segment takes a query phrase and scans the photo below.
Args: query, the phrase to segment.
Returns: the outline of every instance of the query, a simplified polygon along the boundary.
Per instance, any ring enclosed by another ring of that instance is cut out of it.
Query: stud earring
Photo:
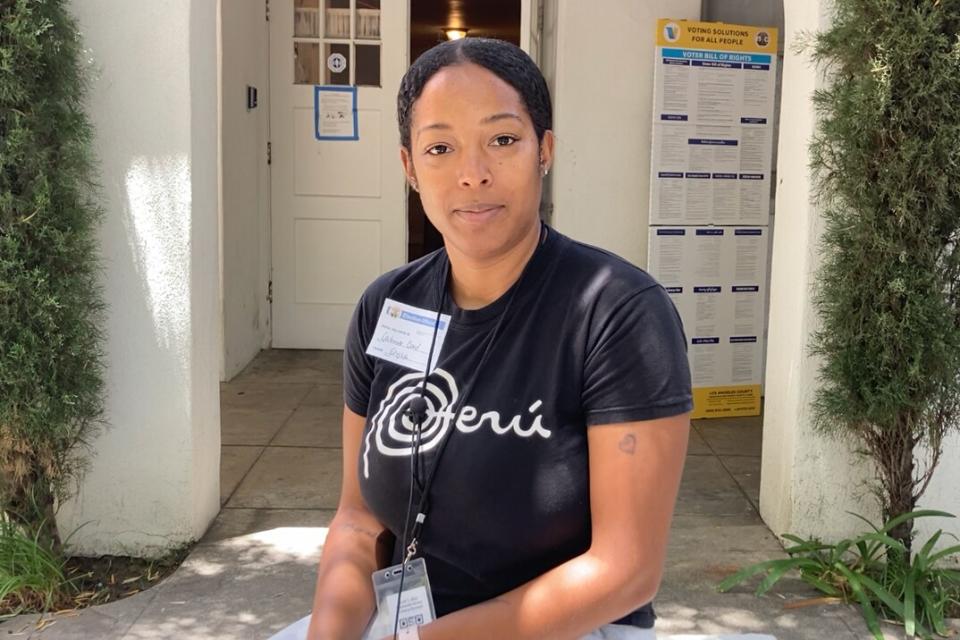
[[[545,167],[547,166],[542,166],[542,176],[545,177],[547,176],[549,172],[549,168]]]
[[[409,183],[412,189],[417,192],[419,193],[419,190],[417,182],[415,179],[410,179]]]

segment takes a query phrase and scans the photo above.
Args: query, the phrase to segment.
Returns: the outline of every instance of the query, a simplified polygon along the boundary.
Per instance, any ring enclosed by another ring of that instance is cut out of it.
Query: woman
[[[573,241],[540,223],[541,178],[549,171],[554,151],[549,93],[536,65],[517,47],[500,41],[470,38],[438,45],[419,58],[404,76],[398,100],[402,163],[411,187],[419,191],[427,216],[443,236],[445,248],[378,278],[366,291],[354,314],[345,350],[344,475],[341,500],[323,549],[308,639],[361,638],[376,607],[371,575],[376,569],[411,558],[425,560],[437,620],[407,628],[398,636],[438,640],[612,637],[653,638],[651,601],[658,590],[689,431],[690,382],[681,323],[667,294],[649,275],[611,254]],[[403,319],[423,325],[406,345],[391,341]],[[392,637],[393,619],[375,637]],[[424,373],[431,349],[438,358]],[[378,561],[378,540],[389,556]]]

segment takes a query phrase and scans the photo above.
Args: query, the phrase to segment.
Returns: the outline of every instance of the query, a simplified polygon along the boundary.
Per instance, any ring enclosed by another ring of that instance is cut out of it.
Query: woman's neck
[[[451,294],[456,304],[463,309],[470,310],[485,307],[499,298],[517,281],[539,244],[541,233],[541,223],[538,219],[521,241],[504,254],[488,260],[475,260],[448,247],[447,251],[451,266]]]

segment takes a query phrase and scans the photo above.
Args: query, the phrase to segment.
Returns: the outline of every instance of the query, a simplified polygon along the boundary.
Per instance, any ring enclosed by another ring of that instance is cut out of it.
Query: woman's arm
[[[345,406],[343,418],[343,474],[341,496],[337,511],[329,528],[320,561],[311,622],[307,636],[308,640],[356,640],[360,638],[375,608],[371,576],[377,568],[378,541],[387,533],[384,528],[370,512],[361,495],[357,475],[357,462],[365,420]]]
[[[592,534],[591,549],[502,596],[451,614],[420,628],[421,640],[509,638],[514,639],[577,639],[653,600],[662,576],[671,519],[681,477],[689,433],[689,413],[678,416],[647,421],[589,427],[588,433]]]

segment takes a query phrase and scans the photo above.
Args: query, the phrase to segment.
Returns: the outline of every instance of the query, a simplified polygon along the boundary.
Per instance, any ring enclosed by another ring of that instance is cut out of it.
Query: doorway
[[[437,44],[447,40],[446,29],[466,29],[468,37],[484,37],[501,39],[521,46],[521,0],[465,0],[460,2],[448,0],[411,0],[409,60],[414,61],[423,53]],[[407,201],[408,261],[413,261],[443,246],[442,237],[426,216],[418,193],[408,188]]]
[[[276,348],[341,349],[352,312],[365,287],[379,275],[405,263],[406,236],[402,209],[406,187],[397,154],[396,97],[401,79],[408,66],[407,54],[409,19],[407,3],[376,0],[270,0],[270,79],[272,314],[272,346]]]

